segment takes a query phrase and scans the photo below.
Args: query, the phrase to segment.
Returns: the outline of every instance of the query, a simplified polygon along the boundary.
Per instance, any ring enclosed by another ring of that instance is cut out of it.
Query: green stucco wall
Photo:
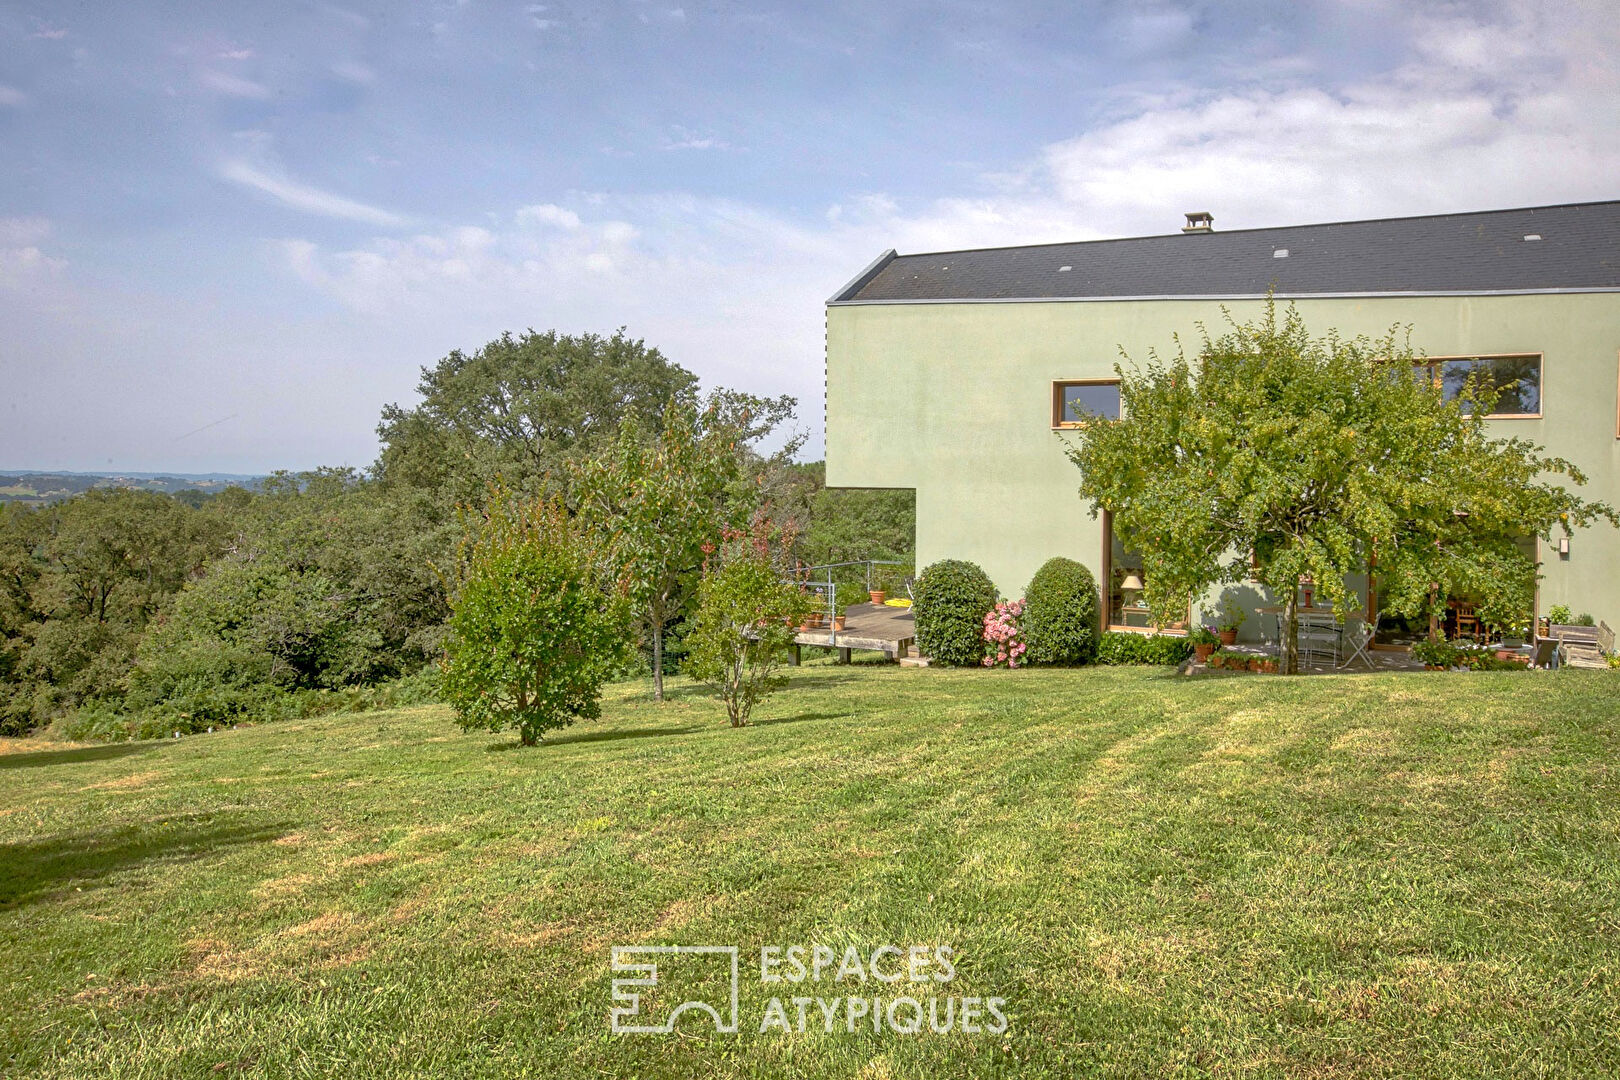
[[[1123,301],[830,305],[827,311],[826,483],[838,487],[914,488],[916,494],[919,567],[945,556],[972,560],[983,566],[1005,594],[1017,597],[1043,560],[1063,554],[1100,571],[1101,527],[1076,496],[1077,474],[1051,427],[1051,382],[1110,377],[1122,346],[1133,358],[1174,350],[1176,333],[1196,352],[1200,321],[1219,331],[1222,304],[1209,301]],[[1616,440],[1617,379],[1620,375],[1620,294],[1306,299],[1296,302],[1311,331],[1377,335],[1395,324],[1412,325],[1414,346],[1432,355],[1543,353],[1542,418],[1491,421],[1496,434],[1527,437],[1577,464],[1589,476],[1585,494],[1620,506],[1620,441]],[[1539,613],[1560,602],[1620,626],[1620,533],[1606,525],[1575,535],[1568,560],[1544,550]],[[1226,304],[1240,321],[1261,314],[1259,300]]]

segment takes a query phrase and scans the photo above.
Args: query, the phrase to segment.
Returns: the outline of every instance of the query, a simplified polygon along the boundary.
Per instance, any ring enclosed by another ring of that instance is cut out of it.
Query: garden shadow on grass
[[[678,727],[615,729],[545,737],[537,746],[527,747],[519,740],[490,743],[485,748],[485,753],[500,753],[525,749],[542,750],[548,747],[565,745],[604,742],[638,738],[685,735],[701,730],[703,725],[686,725]]]
[[[819,713],[803,713],[792,716],[768,718],[750,720],[749,726],[769,726],[807,721],[844,719],[855,715],[850,712],[834,713],[823,712]]]
[[[69,748],[60,750],[29,751],[10,754],[0,754],[0,770],[35,767],[91,761],[108,760],[151,751],[163,744],[156,742],[124,743],[101,746]]]
[[[547,745],[561,745],[605,742],[637,738],[685,735],[701,730],[704,725],[685,725],[678,727],[639,728],[596,731],[564,735],[544,740]]]
[[[272,840],[288,832],[287,824],[215,819],[211,814],[169,819],[166,823],[85,830],[36,841],[0,844],[0,912],[47,898],[58,888],[93,883],[112,874],[150,864],[196,860],[235,846]]]

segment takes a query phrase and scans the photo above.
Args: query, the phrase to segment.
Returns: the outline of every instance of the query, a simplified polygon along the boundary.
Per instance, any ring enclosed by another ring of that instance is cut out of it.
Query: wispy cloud
[[[205,70],[198,75],[199,83],[211,90],[229,96],[257,100],[266,100],[272,95],[270,89],[262,84],[247,78],[213,70]]]
[[[245,161],[227,161],[219,170],[220,178],[267,195],[287,206],[311,214],[392,228],[405,224],[405,219],[394,213],[295,181]]]
[[[27,99],[26,95],[19,90],[6,85],[0,84],[0,106],[18,107],[25,103]]]
[[[223,59],[237,61],[246,60],[252,58],[255,54],[253,49],[249,48],[232,48],[221,51],[217,54],[218,58]]]
[[[368,85],[376,81],[377,76],[375,71],[367,65],[357,60],[345,60],[332,65],[330,69],[335,76],[346,81],[359,85]]]
[[[40,23],[36,32],[30,36],[36,39],[53,40],[60,40],[68,36],[68,31],[64,28],[53,27]]]
[[[581,225],[581,219],[577,213],[554,204],[539,204],[520,208],[514,216],[520,224],[538,224],[556,227],[569,231],[577,230]]]
[[[677,125],[673,130],[672,134],[665,139],[662,145],[665,150],[729,150],[734,148],[729,142],[711,134],[700,133]]]
[[[46,219],[34,217],[0,218],[0,288],[12,289],[30,285],[55,275],[67,267],[67,260],[49,255],[38,246],[51,234],[51,223]]]

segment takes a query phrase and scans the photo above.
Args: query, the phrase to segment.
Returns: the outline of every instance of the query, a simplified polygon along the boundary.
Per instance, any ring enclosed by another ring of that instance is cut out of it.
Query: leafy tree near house
[[[755,706],[786,681],[777,675],[796,633],[794,628],[810,609],[812,600],[784,578],[784,569],[795,538],[792,526],[778,528],[762,513],[756,513],[748,529],[726,529],[719,545],[711,544],[695,613],[688,636],[690,651],[688,666],[693,677],[714,687],[726,706],[731,727],[745,726]]]
[[[1343,618],[1361,601],[1345,580],[1375,562],[1381,608],[1411,617],[1438,611],[1453,594],[1472,598],[1486,622],[1521,622],[1532,607],[1537,568],[1519,545],[1520,538],[1617,518],[1612,508],[1572,493],[1585,479],[1575,466],[1524,440],[1491,438],[1485,430],[1490,390],[1472,384],[1453,402],[1415,368],[1416,354],[1393,330],[1380,339],[1312,336],[1292,305],[1282,314],[1270,300],[1262,317],[1205,340],[1197,358],[1150,359],[1131,369],[1115,365],[1121,381],[1122,416],[1088,422],[1067,452],[1080,471],[1079,495],[1113,514],[1113,528],[1126,547],[1141,553],[1149,603],[1156,610],[1174,609],[1214,585],[1256,577],[1284,602],[1283,671],[1298,673],[1296,584],[1306,575]]]
[[[623,568],[633,614],[651,650],[655,700],[663,700],[664,646],[667,628],[692,604],[705,563],[706,549],[725,528],[745,521],[759,499],[760,460],[747,449],[752,440],[768,432],[781,417],[772,415],[775,403],[724,391],[711,395],[704,406],[676,398],[666,406],[658,433],[650,438],[633,414],[625,419],[615,445],[574,469],[571,488],[582,523],[603,534],[617,564]]]
[[[622,661],[627,635],[627,610],[621,581],[598,541],[556,501],[527,502],[497,488],[480,520],[470,522],[460,552],[440,689],[465,730],[517,728],[523,745],[536,745],[546,732],[600,714],[600,690]]]

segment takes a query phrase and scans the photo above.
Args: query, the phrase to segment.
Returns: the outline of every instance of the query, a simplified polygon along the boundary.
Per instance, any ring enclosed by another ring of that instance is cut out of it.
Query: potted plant
[[[1236,641],[1238,632],[1246,617],[1243,607],[1233,598],[1229,597],[1223,600],[1220,611],[1218,635],[1221,645],[1233,645]]]
[[[1461,657],[1460,651],[1454,646],[1441,639],[1433,641],[1421,641],[1411,646],[1410,651],[1411,656],[1424,664],[1425,670],[1436,671],[1445,670],[1457,664]]]
[[[1189,632],[1188,639],[1193,645],[1196,659],[1200,663],[1207,663],[1219,640],[1215,630],[1209,626],[1200,626]]]
[[[845,583],[836,586],[834,611],[835,615],[835,629],[843,629],[845,617],[850,606],[868,602],[869,591],[860,583]]]
[[[1524,646],[1528,628],[1526,624],[1520,622],[1500,627],[1500,646],[1504,649],[1515,650]]]

